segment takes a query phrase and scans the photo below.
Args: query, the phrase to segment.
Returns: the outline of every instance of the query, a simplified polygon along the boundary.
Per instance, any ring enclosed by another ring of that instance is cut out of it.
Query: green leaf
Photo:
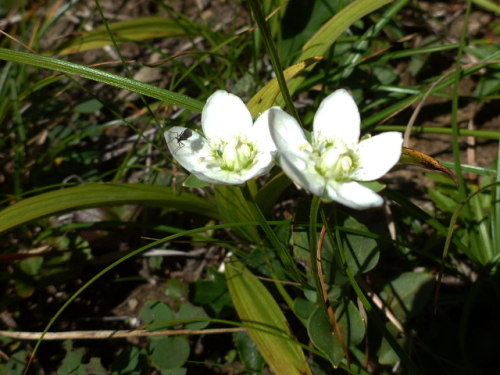
[[[191,174],[184,180],[182,184],[184,187],[193,188],[202,188],[210,185],[210,184],[206,182],[201,180],[194,175]]]
[[[81,364],[76,373],[78,375],[107,375],[107,371],[106,370],[103,366],[101,362],[101,359],[96,357],[92,357],[89,362],[85,364]]]
[[[334,333],[329,317],[323,309],[319,306],[310,316],[307,327],[311,340],[318,349],[325,353],[335,367],[340,364],[345,354],[341,344],[338,338]],[[365,334],[365,327],[363,319],[359,311],[354,305],[351,300],[346,303],[344,301],[335,308],[335,314],[342,336],[347,348],[358,344],[362,341]]]
[[[408,272],[402,274],[392,281],[387,284],[380,296],[385,302],[399,321],[406,321],[412,317],[416,316],[423,309],[430,299],[434,289],[435,281],[434,276],[426,273]]]
[[[315,310],[316,308],[316,304],[305,299],[301,298],[297,298],[294,302],[294,311],[297,316],[298,317],[304,322],[302,323],[307,323],[311,315]]]
[[[19,269],[21,270],[28,275],[33,276],[39,275],[39,273],[42,267],[43,261],[43,257],[33,257],[35,258],[30,258],[19,261],[18,264]]]
[[[65,375],[76,374],[77,371],[82,362],[83,357],[86,352],[85,348],[80,348],[73,350],[72,344],[72,340],[66,340],[63,344],[66,354],[65,358],[63,359],[61,367],[57,370],[57,375]]]
[[[348,266],[355,275],[368,272],[375,267],[378,262],[380,254],[378,250],[376,241],[374,239],[362,236],[344,232],[342,235],[344,252]],[[349,229],[352,229],[361,232],[369,232],[368,228],[352,217],[348,217],[344,222],[344,226]]]
[[[342,240],[344,252],[347,264],[351,269],[353,273],[357,275],[368,272],[375,267],[379,259],[379,252],[376,241],[374,239],[351,233],[345,231],[341,231]],[[345,276],[345,272],[342,268],[342,259],[338,251],[336,244],[329,235],[325,235],[323,243],[323,249],[322,258],[324,277],[330,285],[341,285],[347,283],[348,279]],[[309,267],[310,262],[309,257],[309,241],[308,228],[296,224],[293,228],[293,246],[294,256]],[[294,220],[299,223],[304,221],[308,218],[310,207],[310,202],[306,200],[298,200]],[[352,217],[346,216],[343,223],[344,227],[359,232],[371,233],[367,227]]]
[[[186,337],[182,336],[176,336],[172,337],[169,337],[152,340],[150,344],[150,348],[152,352],[151,358],[154,365],[161,369],[175,369],[183,365],[189,357],[190,351],[190,346]]]
[[[75,106],[75,111],[79,113],[88,114],[96,112],[102,109],[103,105],[103,103],[96,99],[90,99]]]
[[[130,346],[123,349],[114,360],[112,366],[112,375],[143,375],[147,373],[149,368],[147,358],[147,353],[145,349],[140,349],[134,346]]]
[[[7,363],[1,366],[2,374],[9,375],[23,375],[25,370],[28,359],[28,353],[25,349],[12,354],[7,362]]]
[[[195,306],[188,302],[183,302],[177,315],[177,319],[182,320],[187,319],[185,320],[192,319],[206,319],[206,321],[191,322],[185,324],[186,329],[193,330],[201,330],[209,325],[209,317],[206,313],[203,308]]]
[[[228,289],[225,276],[223,273],[218,272],[210,267],[208,271],[209,275],[209,279],[199,279],[194,284],[194,288],[195,292],[193,297],[192,302],[198,305],[203,305],[207,311],[209,311],[212,316],[219,317],[219,314],[228,309],[233,311],[232,302]]]
[[[399,357],[393,349],[385,338],[383,338],[380,350],[379,359],[379,363],[387,365],[393,365],[400,361]],[[386,322],[386,326],[388,330],[397,341],[401,347],[405,348],[407,340],[405,335],[399,336],[400,332],[394,324],[390,322]]]
[[[184,300],[188,298],[189,290],[188,285],[179,279],[169,279],[166,284],[165,291],[166,296],[171,300],[175,301],[176,300]]]
[[[106,206],[114,206],[128,204],[142,204],[146,206],[163,207],[189,211],[218,219],[218,213],[214,205],[199,197],[185,191],[177,192],[171,188],[154,185],[136,184],[103,184],[90,184],[53,191],[23,200],[5,209],[0,212],[0,234],[24,224],[46,217],[83,209]]]
[[[226,270],[226,275],[230,292],[239,317],[248,329],[249,334],[268,364],[276,375],[312,374],[301,347],[295,340],[290,330],[288,322],[273,297],[260,281],[251,274],[249,270],[245,268],[241,262],[235,261],[228,264]]]
[[[144,325],[149,325],[148,329],[153,330],[163,330],[172,328],[172,323],[164,323],[175,319],[175,315],[169,306],[165,303],[159,300],[151,300],[146,302],[140,311],[139,315],[142,320]]]
[[[187,373],[187,369],[185,368],[174,368],[176,369],[164,370],[166,369],[161,370],[161,375],[186,375]]]
[[[235,332],[233,335],[233,340],[238,351],[241,360],[245,367],[245,372],[250,372],[261,373],[263,369],[265,364],[265,360],[258,350],[257,346],[255,344],[252,340],[250,336],[247,332]]]

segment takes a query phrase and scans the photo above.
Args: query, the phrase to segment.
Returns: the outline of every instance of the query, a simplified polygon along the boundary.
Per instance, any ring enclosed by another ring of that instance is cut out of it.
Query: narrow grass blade
[[[147,96],[155,98],[169,103],[176,104],[189,110],[201,113],[204,103],[184,95],[175,93],[149,84],[116,75],[111,73],[62,60],[37,55],[29,53],[0,48],[0,60],[12,61],[23,64],[30,65],[61,72],[72,75],[78,75],[82,77],[125,89]]]
[[[115,40],[119,43],[127,41],[140,41],[153,38],[161,38],[179,36],[188,36],[192,37],[202,35],[208,32],[215,34],[207,29],[203,28],[199,25],[179,19],[171,19],[163,17],[142,17],[125,21],[110,23],[109,26]],[[103,47],[112,44],[112,40],[108,32],[104,26],[101,26],[87,33],[81,34],[65,42],[54,49],[43,55],[65,55]]]

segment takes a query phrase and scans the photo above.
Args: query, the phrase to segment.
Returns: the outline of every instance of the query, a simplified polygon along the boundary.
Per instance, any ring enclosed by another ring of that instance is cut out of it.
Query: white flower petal
[[[360,181],[371,181],[379,178],[389,171],[399,160],[402,149],[403,138],[401,133],[395,132],[386,132],[364,140],[358,144],[356,153],[358,157],[359,165],[350,178]]]
[[[360,116],[357,105],[351,95],[345,89],[340,89],[327,97],[323,100],[314,118],[313,129],[314,136],[317,138],[319,137],[340,138],[349,143],[357,143],[360,135]]]
[[[179,141],[176,138],[180,137],[187,128],[175,126],[164,133],[164,136],[167,142],[168,148],[177,161],[186,169],[192,173],[193,168],[198,168],[200,159],[204,160],[210,157],[210,152],[207,146],[207,141],[205,138],[195,131],[191,131],[191,136],[185,140]]]
[[[322,196],[325,190],[326,180],[314,169],[314,160],[306,155],[287,153],[289,154],[280,154],[281,166],[286,175],[295,183],[315,195]]]
[[[165,139],[167,140],[169,149],[181,166],[201,180],[210,183],[236,185],[244,183],[247,180],[242,180],[242,176],[235,176],[231,172],[223,171],[213,160],[207,140],[197,132],[193,131],[191,135],[188,139],[182,141],[183,147],[179,141],[175,138],[180,136],[186,128],[180,127],[173,127],[164,133]]]
[[[334,200],[346,206],[356,209],[364,209],[381,206],[383,203],[383,199],[378,194],[354,181],[343,183],[329,183],[327,187],[327,193],[331,200]]]
[[[285,112],[278,107],[273,107],[268,111],[269,121],[269,127],[272,138],[281,155],[289,150],[293,153],[305,148],[309,143],[302,129],[296,119]]]
[[[240,98],[223,90],[219,90],[210,96],[202,112],[202,127],[205,135],[208,139],[217,138],[229,139],[232,135],[241,133],[248,134],[251,130],[253,123],[251,115],[247,107]]]
[[[296,183],[312,193],[318,195],[323,193],[325,186],[325,180],[315,169],[315,161],[311,146],[307,140],[302,129],[296,120],[278,107],[274,107],[269,110],[269,124],[271,135],[280,154],[281,166],[284,172]]]
[[[254,136],[256,140],[262,148],[262,149],[275,155],[277,151],[273,140],[271,137],[269,125],[269,109],[261,114],[255,122],[253,126],[253,130]],[[272,107],[278,109],[280,107]]]

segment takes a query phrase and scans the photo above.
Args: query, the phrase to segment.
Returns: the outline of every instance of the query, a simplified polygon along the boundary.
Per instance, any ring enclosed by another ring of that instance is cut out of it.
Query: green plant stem
[[[275,44],[272,38],[271,33],[263,12],[260,1],[256,0],[249,0],[248,2],[251,8],[256,21],[260,29],[264,44],[270,57],[273,68],[287,108],[291,115],[301,124],[300,118],[290,95],[281,64]]]
[[[286,269],[294,278],[294,279],[302,284],[306,283],[305,282],[297,267],[295,262],[283,243],[278,238],[272,229],[269,225],[262,212],[258,206],[250,189],[247,183],[241,190],[244,198],[247,204],[252,211],[256,220],[264,231],[272,245],[275,247]],[[289,306],[293,309],[293,301],[286,291],[281,283],[276,283],[276,286]]]
[[[499,140],[500,138],[500,132],[496,131],[470,130],[464,129],[458,129],[458,136],[471,136],[483,138]],[[453,133],[454,129],[446,127],[447,128],[428,127],[416,126],[412,126],[412,133],[444,134],[450,135]],[[405,125],[378,125],[373,131],[405,131],[408,127]]]
[[[321,200],[318,196],[314,196],[313,200],[311,204],[309,230],[309,247],[310,259],[311,275],[315,282],[317,298],[317,301],[327,314],[327,310],[326,303],[321,292],[322,290],[320,279],[318,272],[317,255],[317,248],[318,244],[317,237],[317,220],[319,209],[321,204]]]
[[[458,51],[457,49],[456,68],[454,78],[454,88],[452,102],[452,131],[453,145],[452,143],[456,175],[460,184],[459,189],[460,199],[465,200],[467,196],[467,188],[462,175],[460,159],[460,150],[458,136],[459,138],[458,111],[458,104],[460,80],[462,73],[462,58],[468,27],[468,21],[471,10],[471,3],[469,0],[466,12],[464,17],[464,21]],[[470,209],[467,206],[465,213],[467,218],[471,217]]]

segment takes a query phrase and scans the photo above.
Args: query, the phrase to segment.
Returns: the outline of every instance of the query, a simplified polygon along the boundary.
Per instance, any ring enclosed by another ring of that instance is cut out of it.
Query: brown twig
[[[159,331],[137,330],[112,330],[78,331],[54,332],[48,332],[43,336],[43,340],[55,340],[78,339],[111,339],[116,338],[139,337],[165,336],[188,335],[195,335],[218,334],[225,333],[242,332],[246,331],[246,328],[223,328],[219,329],[191,330],[169,330]],[[32,332],[0,331],[0,336],[8,337],[21,340],[39,340],[43,334],[42,332]]]

